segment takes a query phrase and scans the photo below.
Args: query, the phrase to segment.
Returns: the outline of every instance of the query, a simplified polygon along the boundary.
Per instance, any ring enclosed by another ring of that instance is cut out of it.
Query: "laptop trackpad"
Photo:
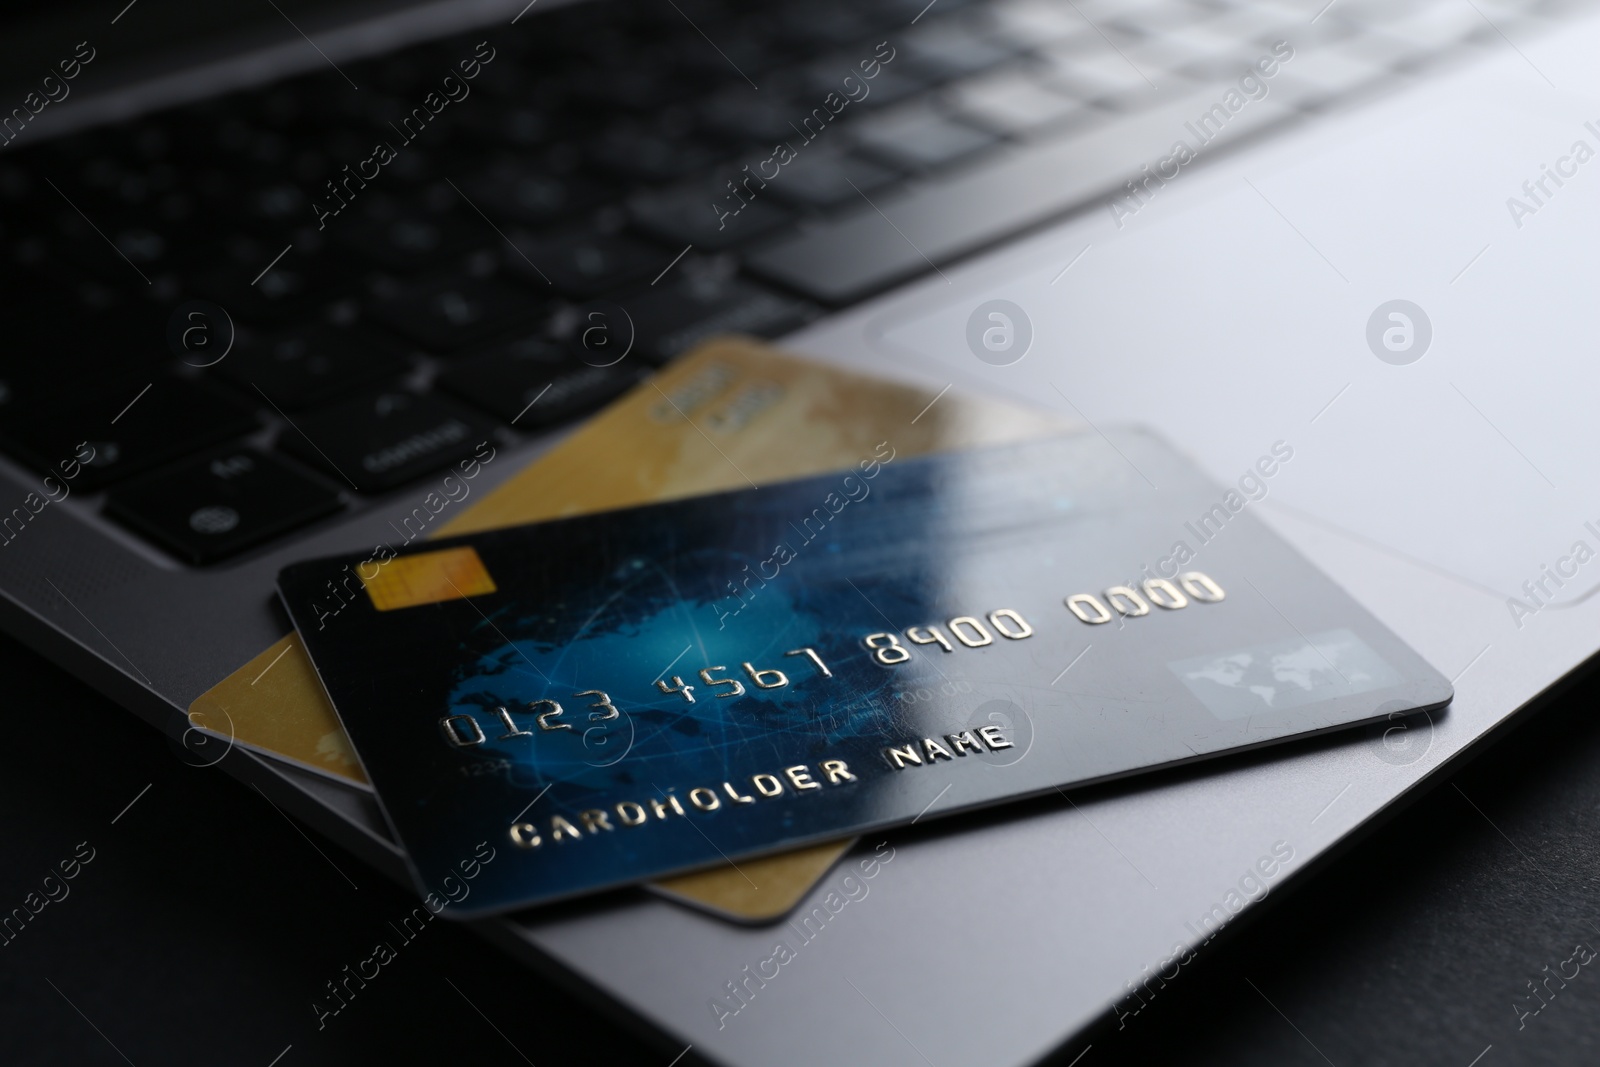
[[[1246,479],[1239,497],[1273,498],[1535,608],[1540,602],[1569,601],[1600,584],[1600,364],[1593,311],[1600,246],[1600,120],[1600,108],[1552,93],[1525,67],[1495,66],[1387,108],[1333,120],[1160,188],[1119,230],[1107,209],[1063,226],[1045,246],[1020,249],[989,275],[972,272],[916,311],[878,323],[878,346],[932,361],[976,385],[1015,392],[1080,413],[1095,424],[1137,422],[1157,426],[1223,483],[1239,483],[1261,457],[1293,450],[1270,477]],[[1028,355],[1008,367],[977,359],[984,332],[967,328],[979,304],[1009,299],[1032,321]]]

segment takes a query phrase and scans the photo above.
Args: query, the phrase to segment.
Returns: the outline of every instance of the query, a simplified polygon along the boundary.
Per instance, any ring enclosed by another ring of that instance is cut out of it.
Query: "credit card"
[[[1024,440],[1059,433],[1064,423],[1044,414],[981,397],[913,387],[790,356],[749,338],[722,338],[699,346],[599,413],[533,463],[491,491],[475,498],[467,482],[466,507],[423,538],[465,533],[738,488],[747,484],[740,470],[761,481],[793,478],[844,466],[891,432],[902,455]],[[189,723],[229,744],[239,744],[366,789],[368,783],[296,637],[291,632],[190,703]],[[425,482],[415,497],[396,504],[397,515],[406,517],[437,485]]]
[[[730,337],[705,343],[661,370],[649,381],[585,421],[582,427],[502,485],[472,501],[438,530],[444,536],[744,486],[739,469],[762,481],[791,478],[842,466],[891,432],[902,455],[1029,439],[1061,431],[1062,424],[1050,416],[986,398],[914,387],[854,373],[813,360],[794,358],[754,340]],[[236,743],[363,788],[371,788],[295,634],[290,632],[195,700],[189,708],[190,723],[229,744]],[[767,921],[787,913],[853,844],[848,840],[707,872],[649,887],[677,901],[736,922]],[[593,458],[602,447],[611,461],[598,470]]]
[[[441,541],[427,547],[302,562],[281,572],[279,591],[421,885],[439,884],[462,849],[482,840],[506,849],[457,918],[510,909],[911,822],[1446,704],[1450,683],[1251,514],[1238,513],[1201,545],[1188,526],[1225,496],[1154,435],[1130,429],[920,458],[902,458],[886,439],[847,472]]]

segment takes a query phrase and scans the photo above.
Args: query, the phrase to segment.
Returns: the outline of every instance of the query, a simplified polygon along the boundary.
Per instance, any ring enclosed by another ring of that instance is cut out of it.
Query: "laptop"
[[[898,832],[870,895],[819,923],[777,979],[750,978],[773,938],[644,894],[476,922],[502,948],[604,999],[710,1062],[1018,1063],[1076,1059],[1126,1026],[1233,920],[1316,867],[1595,653],[1597,511],[1586,305],[1600,93],[1591,62],[1600,23],[1583,4],[1510,0],[1125,0],[905,0],[741,6],[691,0],[267,4],[243,13],[175,0],[66,3],[8,16],[0,129],[0,218],[11,327],[0,393],[0,624],[172,736],[193,699],[283,634],[273,579],[289,563],[373,544],[410,488],[488,437],[501,452],[482,483],[501,481],[638,379],[640,360],[555,362],[560,403],[525,408],[511,336],[567,347],[590,313],[626,309],[638,355],[659,363],[729,330],[777,339],[787,350],[909,382],[1006,396],[1089,424],[1153,426],[1225,486],[1275,454],[1279,473],[1247,505],[1454,682],[1448,711],[1009,812]],[[366,861],[403,878],[403,864],[370,795],[244,751],[223,768]],[[248,518],[207,502],[213,480],[247,475],[273,505]],[[970,339],[995,310],[1031,340],[1014,360]],[[879,65],[870,90],[832,108],[826,102],[863,63]],[[801,148],[763,185],[778,140]]]

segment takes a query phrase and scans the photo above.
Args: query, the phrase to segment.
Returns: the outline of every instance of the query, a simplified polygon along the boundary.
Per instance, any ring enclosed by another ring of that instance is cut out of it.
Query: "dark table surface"
[[[0,748],[0,914],[31,904],[39,913],[0,947],[0,1064],[272,1065],[339,1064],[669,1064],[681,1050],[631,1032],[559,984],[520,967],[469,931],[441,921],[427,925],[338,1015],[319,1021],[312,1003],[327,1000],[325,984],[372,954],[376,941],[400,942],[389,926],[416,907],[415,897],[273,809],[263,797],[202,762],[21,646],[0,638],[6,741]],[[1447,1064],[1458,1067],[1600,1062],[1600,955],[1600,901],[1600,720],[1592,715],[1600,685],[1584,681],[1312,876],[1273,892],[1261,909],[1211,944],[1137,1015],[1104,1025],[1057,1057],[1079,1065],[1173,1063],[1291,1065]]]

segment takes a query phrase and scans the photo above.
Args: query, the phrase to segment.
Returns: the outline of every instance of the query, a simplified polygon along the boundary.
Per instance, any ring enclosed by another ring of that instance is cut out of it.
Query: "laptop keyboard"
[[[22,138],[0,159],[0,266],[18,314],[0,366],[0,451],[45,476],[46,491],[93,494],[107,516],[191,565],[213,564],[341,514],[471,455],[480,442],[571,423],[632,386],[646,369],[719,332],[775,336],[1111,193],[1280,40],[1295,49],[1263,96],[1236,114],[1230,135],[1307,116],[1380,83],[1469,50],[1504,46],[1503,33],[1556,18],[1572,5],[1548,0],[1377,0],[1233,2],[1229,0],[807,0],[742,10],[730,3],[593,1],[30,147]],[[473,58],[492,57],[471,81],[442,82]]]

